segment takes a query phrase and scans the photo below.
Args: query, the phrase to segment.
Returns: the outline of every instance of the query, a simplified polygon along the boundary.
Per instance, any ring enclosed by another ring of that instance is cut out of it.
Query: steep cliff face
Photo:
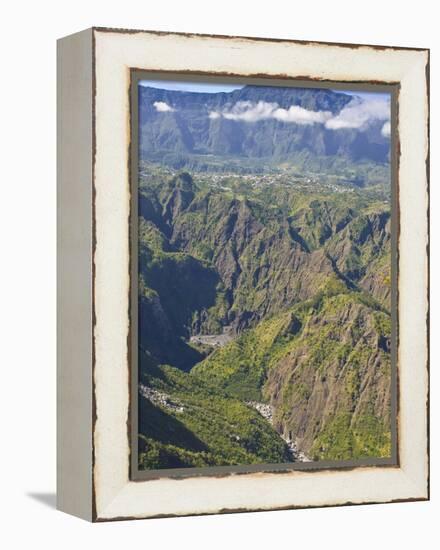
[[[256,400],[270,403],[274,410],[274,426],[286,439],[295,440],[299,448],[313,459],[348,459],[372,456],[390,456],[390,318],[388,314],[366,304],[362,294],[344,290],[340,283],[328,284],[318,298],[299,304],[289,311],[263,322],[220,350],[216,351],[192,370],[191,374],[215,383],[221,389],[246,401]]]
[[[171,251],[168,241],[164,235],[150,222],[141,219],[139,229],[139,313],[138,317],[139,329],[139,346],[149,352],[162,363],[170,364],[186,370],[204,357],[199,352],[188,345],[187,341],[191,333],[191,326],[194,314],[216,306],[220,307],[222,300],[222,284],[219,275],[209,263],[185,253]]]
[[[251,203],[246,200],[228,199],[218,196],[208,198],[206,208],[210,214],[206,217],[198,204],[181,215],[174,226],[170,242],[189,253],[196,254],[204,244],[212,262],[221,279],[230,305],[226,322],[239,331],[254,324],[264,316],[273,314],[294,303],[312,296],[325,278],[334,273],[331,261],[322,249],[309,251],[306,243],[299,236],[286,219],[260,220]]]
[[[169,300],[169,315],[176,317],[172,304],[177,305],[182,316],[174,325],[180,327],[180,334],[219,332],[222,326],[231,325],[236,333],[255,324],[261,319],[274,314],[298,302],[312,297],[329,277],[337,277],[349,288],[362,288],[388,308],[390,279],[388,258],[390,246],[389,214],[379,205],[365,207],[359,197],[346,194],[344,200],[330,195],[304,194],[285,189],[268,199],[255,194],[245,197],[210,189],[198,189],[188,174],[181,174],[153,190],[142,191],[140,201],[142,262],[151,288]],[[196,282],[198,276],[199,281],[191,288],[191,279]],[[196,288],[198,297],[192,296]]]
[[[325,459],[332,460],[373,456],[390,456],[390,320],[387,314],[373,310],[358,300],[356,296],[340,295],[324,299],[321,306],[309,312],[305,318],[302,330],[285,356],[269,369],[262,393],[276,409],[275,424],[279,432],[292,434],[296,439],[298,446],[314,460]]]
[[[336,131],[328,128],[323,124],[305,124],[300,120],[296,123],[270,117],[261,117],[257,120],[241,118],[237,114],[247,109],[265,110],[298,108],[307,110],[322,120],[329,116],[338,114],[354,99],[349,95],[329,90],[249,86],[227,93],[194,93],[139,86],[140,120],[140,148],[143,159],[158,160],[179,169],[215,167],[208,155],[233,158],[242,157],[253,159],[254,163],[263,158],[266,164],[286,160],[303,159],[308,167],[317,166],[317,162],[330,166],[336,157],[348,163],[362,161],[387,162],[389,153],[389,139],[382,134],[381,129],[384,123],[380,121],[368,128],[341,128]],[[158,103],[167,106],[164,111],[155,107]]]
[[[380,208],[362,213],[353,219],[336,235],[331,239],[326,247],[327,252],[332,258],[341,274],[354,282],[389,310],[391,306],[390,299],[391,265],[390,257],[391,249],[391,222],[389,209]]]

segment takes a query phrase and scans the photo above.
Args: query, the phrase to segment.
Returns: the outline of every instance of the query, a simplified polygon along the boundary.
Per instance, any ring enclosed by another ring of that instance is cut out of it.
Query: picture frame
[[[62,39],[58,43],[58,271],[57,500],[59,509],[91,521],[161,517],[419,500],[429,499],[429,229],[429,50],[421,49],[170,33],[93,28]],[[244,465],[139,471],[137,439],[138,429],[138,200],[138,82],[144,77],[229,83],[239,81],[256,85],[368,91],[388,90],[392,97],[391,138],[393,274],[392,281],[392,353],[395,366],[391,380],[392,452],[388,458],[309,463]]]

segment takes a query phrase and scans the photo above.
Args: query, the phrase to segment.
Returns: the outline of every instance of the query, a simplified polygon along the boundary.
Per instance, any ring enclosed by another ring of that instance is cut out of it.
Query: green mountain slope
[[[329,285],[312,300],[299,304],[291,310],[276,317],[261,322],[256,328],[245,332],[235,341],[216,351],[192,370],[191,374],[215,384],[222,390],[243,400],[267,401],[275,408],[274,423],[277,431],[297,440],[299,447],[307,454],[315,459],[349,459],[373,456],[390,456],[390,359],[389,355],[390,337],[390,319],[389,314],[370,304],[362,294],[344,290],[341,283]]]
[[[200,379],[195,375],[190,375],[170,366],[156,366],[146,354],[141,359],[145,368],[145,362],[149,362],[149,369],[143,369],[144,373],[141,378],[140,411],[140,451],[139,462],[141,468],[163,468],[217,466],[225,465],[286,462],[291,459],[285,442],[263,417],[251,407],[221,391],[206,380]],[[149,399],[142,394],[143,385],[149,389]]]
[[[312,460],[390,456],[390,206],[380,189],[360,189],[340,187],[323,179],[310,183],[287,176],[224,176],[178,173],[155,167],[141,178],[139,201],[139,296],[140,398],[140,467],[153,468],[284,462],[293,459],[286,441],[293,443]],[[192,336],[221,335],[225,330],[232,341],[219,349],[193,340]],[[264,404],[271,410],[271,422],[255,409],[255,404]]]
[[[183,337],[195,333],[211,333],[221,331],[221,327],[231,324],[236,332],[253,325],[265,316],[273,315],[297,302],[311,298],[329,277],[338,277],[350,288],[365,288],[389,309],[389,268],[387,264],[390,242],[389,215],[383,202],[372,199],[364,193],[337,193],[321,190],[306,191],[284,186],[247,185],[242,189],[239,183],[226,190],[206,185],[203,181],[197,183],[186,173],[170,179],[157,179],[155,185],[141,187],[140,204],[141,277],[159,296],[162,306],[168,317],[179,318],[171,322],[174,332]],[[383,266],[379,275],[374,275],[379,264]]]

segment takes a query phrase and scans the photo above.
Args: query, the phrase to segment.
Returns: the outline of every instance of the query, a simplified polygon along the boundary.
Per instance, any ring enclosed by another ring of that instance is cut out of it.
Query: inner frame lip
[[[129,400],[127,422],[129,446],[129,480],[136,482],[161,479],[182,479],[198,477],[225,477],[233,475],[258,474],[291,474],[297,471],[305,472],[353,470],[375,467],[399,468],[399,380],[398,349],[399,345],[398,316],[399,294],[398,290],[399,254],[398,244],[400,231],[399,186],[398,177],[399,163],[398,103],[400,87],[400,82],[319,79],[311,76],[261,75],[250,75],[218,72],[153,70],[131,67],[129,71],[129,102],[128,125],[129,130],[128,163],[130,194],[129,237],[129,271],[130,277],[129,300],[128,362],[129,368]],[[188,81],[251,85],[342,90],[382,93],[389,93],[391,97],[391,143],[390,147],[391,197],[391,404],[391,456],[382,458],[367,458],[355,460],[345,460],[223,466],[209,466],[198,468],[167,468],[152,470],[140,470],[138,466],[138,377],[139,373],[138,352],[138,143],[139,130],[138,106],[138,88],[140,80]]]

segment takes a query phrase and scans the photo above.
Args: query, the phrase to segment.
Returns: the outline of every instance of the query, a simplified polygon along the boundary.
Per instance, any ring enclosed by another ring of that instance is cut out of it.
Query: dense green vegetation
[[[220,179],[205,173],[192,176],[156,167],[141,179],[139,209],[139,294],[140,382],[164,398],[140,395],[140,468],[164,468],[280,462],[293,460],[285,441],[292,440],[313,460],[390,456],[390,261],[390,233],[389,206],[376,188],[336,190],[316,181],[311,184],[286,175],[267,180],[268,176],[242,178],[236,175]],[[225,326],[235,336],[231,342],[217,349],[190,341],[192,335],[221,334]],[[274,410],[272,425],[249,402],[268,403]]]
[[[180,409],[175,410],[153,404],[146,398],[140,396],[140,465],[145,468],[167,467],[172,468],[178,467],[264,463],[275,463],[287,461],[289,457],[285,443],[272,427],[253,409],[241,401],[230,396],[205,380],[199,378],[195,375],[188,375],[177,369],[169,366],[154,366],[150,358],[148,374],[143,375],[141,382],[167,395],[169,399],[179,404]]]
[[[330,284],[313,299],[297,305],[291,310],[276,317],[263,321],[254,329],[247,331],[233,342],[216,351],[192,370],[191,374],[217,384],[222,390],[243,400],[271,401],[276,407],[275,424],[281,432],[294,432],[314,459],[342,459],[375,456],[390,456],[390,417],[389,404],[386,399],[378,408],[373,406],[380,392],[388,392],[390,369],[389,354],[386,345],[390,338],[390,318],[388,313],[365,304],[363,295],[343,288],[338,284]],[[365,377],[371,364],[372,373]]]

